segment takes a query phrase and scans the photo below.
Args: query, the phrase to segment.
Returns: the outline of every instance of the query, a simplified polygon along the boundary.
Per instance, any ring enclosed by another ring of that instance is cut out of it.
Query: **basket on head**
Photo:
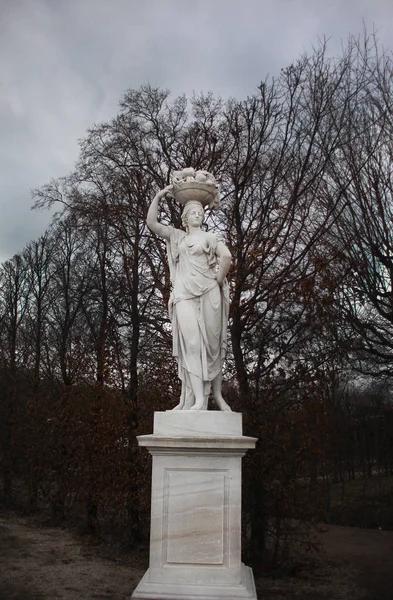
[[[182,170],[174,172],[172,178],[172,183],[173,187],[172,194],[176,201],[183,206],[190,201],[195,201],[201,203],[204,208],[216,209],[219,205],[219,186],[213,175],[205,171],[196,171],[190,167]]]

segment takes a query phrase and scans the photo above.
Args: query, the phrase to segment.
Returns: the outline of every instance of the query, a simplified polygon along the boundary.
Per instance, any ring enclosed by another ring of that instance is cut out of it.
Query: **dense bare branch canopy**
[[[126,93],[120,103],[120,112],[112,121],[93,126],[81,143],[79,160],[72,174],[50,182],[35,192],[35,207],[57,206],[58,211],[52,227],[43,238],[2,267],[3,304],[1,309],[4,337],[2,361],[32,361],[37,382],[43,374],[61,378],[68,386],[80,380],[119,386],[128,400],[136,403],[139,377],[154,377],[156,364],[167,365],[165,379],[171,394],[179,393],[171,373],[170,340],[165,306],[169,293],[169,277],[163,244],[146,229],[145,220],[149,200],[168,182],[172,171],[188,165],[213,171],[223,187],[222,211],[208,216],[206,226],[223,232],[235,261],[230,274],[231,300],[231,350],[227,365],[227,378],[239,387],[246,405],[252,406],[273,380],[287,387],[326,368],[341,349],[341,357],[351,355],[372,372],[391,369],[392,281],[391,196],[392,64],[390,56],[379,51],[377,41],[366,36],[361,40],[350,38],[340,57],[330,58],[323,40],[310,55],[303,55],[273,80],[261,82],[256,93],[243,101],[220,99],[211,94],[172,98],[169,92],[146,85]],[[179,208],[172,203],[162,209],[161,220],[181,226]],[[12,301],[12,285],[18,285],[19,300]],[[364,363],[364,353],[374,355],[373,365]],[[22,288],[11,273],[20,273]],[[28,358],[23,343],[34,349]]]

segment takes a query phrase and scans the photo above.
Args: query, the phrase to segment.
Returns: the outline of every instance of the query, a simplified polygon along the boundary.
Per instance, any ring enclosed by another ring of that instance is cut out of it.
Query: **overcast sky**
[[[322,36],[330,37],[329,50],[336,55],[349,33],[357,35],[362,32],[364,22],[369,30],[376,29],[381,45],[393,49],[393,0],[0,0],[0,262],[18,252],[31,240],[42,234],[49,223],[49,213],[31,212],[31,190],[69,172],[78,156],[78,141],[93,124],[116,116],[118,102],[127,88],[139,88],[144,82],[172,90],[174,94],[211,91],[224,97],[233,96],[239,99],[255,92],[258,83],[268,75],[277,75],[282,67],[288,66],[299,54],[312,48]]]

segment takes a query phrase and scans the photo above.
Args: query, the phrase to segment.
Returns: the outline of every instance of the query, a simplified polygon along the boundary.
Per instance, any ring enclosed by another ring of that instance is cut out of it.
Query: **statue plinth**
[[[246,451],[255,447],[256,438],[242,436],[242,417],[240,413],[213,411],[168,411],[154,413],[154,434],[137,437],[139,445],[147,447],[153,458],[150,553],[150,562],[148,570],[132,595],[132,599],[198,600],[238,599],[245,598],[257,600],[252,571],[241,562],[241,460]]]

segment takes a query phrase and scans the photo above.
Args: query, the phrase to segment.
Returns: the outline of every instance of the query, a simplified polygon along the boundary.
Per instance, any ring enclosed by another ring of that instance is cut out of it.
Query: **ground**
[[[15,513],[2,510],[0,514],[0,599],[5,600],[124,600],[129,597],[145,571],[147,559],[146,549],[127,555],[117,552],[114,548],[95,543],[90,538],[62,528],[47,526],[37,518],[20,516]],[[321,535],[322,549],[319,558],[296,570],[296,577],[265,578],[257,580],[258,598],[266,600],[293,599],[312,600],[392,600],[393,545],[393,531],[372,530],[335,526],[325,527]]]

